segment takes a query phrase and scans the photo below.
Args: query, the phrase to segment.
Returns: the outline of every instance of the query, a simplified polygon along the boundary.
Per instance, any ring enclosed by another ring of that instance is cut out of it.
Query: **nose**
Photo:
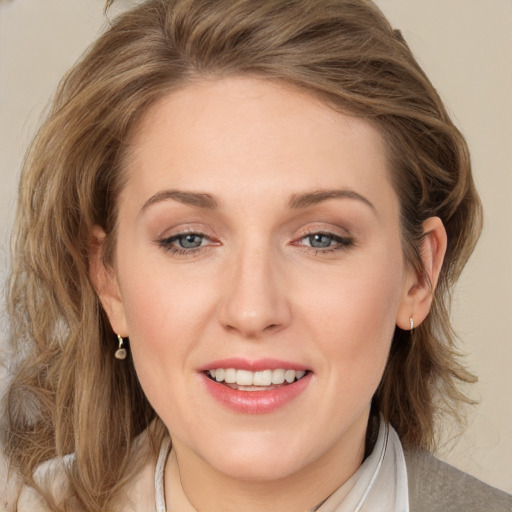
[[[291,319],[291,308],[286,296],[284,278],[278,263],[270,250],[260,250],[252,251],[248,248],[243,250],[236,256],[236,260],[229,270],[226,281],[222,284],[224,291],[219,310],[219,319],[225,329],[232,331],[245,338],[259,339],[272,332],[278,332],[287,326]]]

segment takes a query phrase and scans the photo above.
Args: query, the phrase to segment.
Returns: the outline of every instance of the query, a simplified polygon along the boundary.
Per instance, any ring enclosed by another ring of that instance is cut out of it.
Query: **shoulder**
[[[0,457],[0,512],[49,512],[52,510],[50,506],[40,493],[35,489],[23,483],[21,476],[13,469],[9,469],[6,458]],[[66,457],[46,462],[40,465],[34,474],[34,480],[37,486],[44,482],[49,485],[49,490],[56,495],[62,494],[62,490],[65,484],[64,479],[65,473],[64,468],[69,458]]]
[[[21,488],[21,492],[17,501],[16,510],[18,512],[51,512],[51,509],[48,504],[36,490],[25,485]]]
[[[446,512],[512,512],[512,496],[488,485],[473,477],[441,461],[428,452],[416,450],[404,450],[409,483],[409,496],[411,508],[411,512],[429,512],[433,510],[442,510]]]
[[[50,496],[56,504],[62,503],[66,496],[69,489],[66,471],[68,466],[73,463],[74,457],[71,455],[50,460],[40,465],[36,470],[34,474],[34,481],[39,487],[45,491],[45,495]],[[17,512],[49,512],[53,510],[51,506],[39,491],[34,488],[27,485],[23,485],[17,502]]]
[[[8,465],[7,460],[0,453],[0,512],[13,512],[16,510],[16,506],[22,487],[22,483],[20,478],[14,471],[10,471]]]
[[[134,442],[128,467],[131,477],[126,480],[109,503],[109,510],[128,512],[139,512],[155,509],[154,484],[154,474],[156,462],[156,457],[147,432],[143,432]],[[68,468],[74,461],[74,455],[50,460],[39,466],[34,474],[34,481],[57,506],[67,510],[70,509],[67,505],[70,495],[70,486],[68,478]],[[21,489],[17,503],[16,512],[50,512],[55,510],[38,491],[31,487],[24,485]]]

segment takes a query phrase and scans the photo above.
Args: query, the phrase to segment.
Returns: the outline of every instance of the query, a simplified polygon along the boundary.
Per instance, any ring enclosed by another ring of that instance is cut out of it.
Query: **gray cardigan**
[[[512,512],[512,496],[488,485],[469,475],[437,459],[428,452],[404,450],[406,462],[409,485],[410,512]]]

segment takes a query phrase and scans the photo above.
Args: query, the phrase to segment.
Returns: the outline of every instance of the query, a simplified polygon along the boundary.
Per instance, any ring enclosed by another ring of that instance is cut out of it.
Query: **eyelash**
[[[330,232],[314,230],[310,230],[291,243],[291,245],[299,246],[308,251],[313,251],[315,255],[333,253],[341,250],[345,250],[354,245],[354,240],[349,237],[344,237]],[[177,256],[187,256],[191,257],[196,256],[209,248],[213,244],[202,245],[204,241],[212,240],[206,234],[195,231],[185,231],[176,234],[170,237],[158,240],[158,243],[163,250]],[[306,239],[310,239],[315,236],[324,236],[329,238],[336,245],[323,248],[316,248],[309,245],[305,245],[298,243]],[[174,245],[178,240],[190,236],[201,237],[201,246],[189,248],[178,247]]]
[[[159,245],[165,251],[177,256],[196,256],[208,249],[211,244],[203,245],[193,248],[185,248],[174,245],[175,242],[188,236],[196,236],[202,238],[201,245],[204,240],[212,240],[208,236],[203,233],[195,231],[184,231],[164,239],[158,240]]]
[[[320,254],[327,254],[342,250],[346,250],[355,244],[353,238],[341,236],[330,232],[312,229],[291,243],[294,245],[300,245],[296,242],[300,242],[306,239],[310,239],[315,236],[324,236],[330,238],[335,245],[324,248],[317,248],[301,244],[299,244],[307,250],[313,250],[315,255]]]

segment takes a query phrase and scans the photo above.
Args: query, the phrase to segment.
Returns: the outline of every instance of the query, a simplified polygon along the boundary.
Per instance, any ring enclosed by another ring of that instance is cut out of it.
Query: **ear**
[[[103,260],[104,244],[106,237],[104,230],[98,226],[94,226],[91,232],[89,244],[89,275],[94,288],[109,319],[112,328],[115,333],[123,337],[128,336],[128,332],[124,308],[116,274],[114,268]]]
[[[430,217],[423,224],[423,239],[421,247],[421,258],[425,276],[411,267],[406,277],[396,323],[401,329],[410,330],[410,319],[413,318],[415,328],[424,320],[429,313],[447,247],[447,237],[445,228],[440,218],[436,217]]]

